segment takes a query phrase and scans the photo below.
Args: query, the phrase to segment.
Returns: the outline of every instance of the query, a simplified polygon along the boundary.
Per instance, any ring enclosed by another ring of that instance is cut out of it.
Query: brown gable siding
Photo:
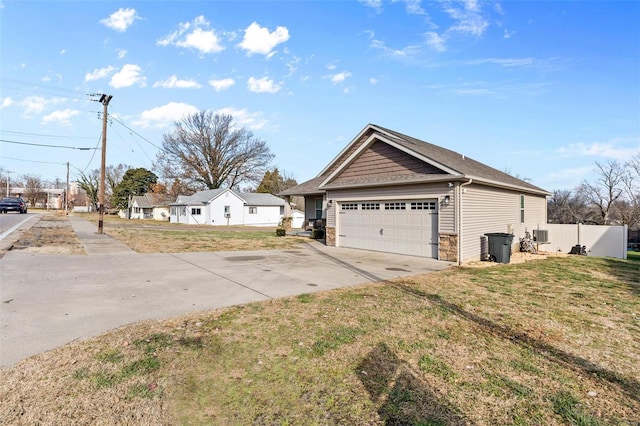
[[[396,176],[412,174],[445,174],[442,170],[436,168],[396,148],[380,141],[376,141],[338,176],[333,182],[338,183],[349,180],[366,177],[374,176]]]
[[[328,176],[332,173],[363,144],[371,135],[375,131],[372,129],[368,129],[356,142],[351,145],[347,151],[343,153],[343,155],[338,158],[324,174],[324,176]]]

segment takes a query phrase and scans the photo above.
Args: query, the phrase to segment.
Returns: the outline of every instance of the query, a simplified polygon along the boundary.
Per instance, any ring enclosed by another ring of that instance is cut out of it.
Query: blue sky
[[[114,118],[108,128],[107,163],[151,168],[163,136],[186,113],[204,110],[229,113],[272,148],[276,166],[301,182],[314,177],[367,123],[374,123],[456,151],[501,170],[506,170],[546,189],[574,189],[584,178],[592,179],[595,161],[625,160],[640,152],[640,1],[421,1],[417,0],[319,1],[29,1],[5,0],[0,3],[0,157],[0,166],[13,172],[11,178],[30,172],[48,180],[65,179],[67,161],[71,163],[71,177],[100,166],[100,152],[25,145],[32,144],[96,147],[101,133],[100,104],[87,94],[102,92],[113,96],[109,109]]]

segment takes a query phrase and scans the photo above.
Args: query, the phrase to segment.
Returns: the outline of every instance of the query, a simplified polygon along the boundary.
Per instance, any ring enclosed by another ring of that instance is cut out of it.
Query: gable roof
[[[133,196],[132,199],[132,203],[136,203],[138,207],[143,208],[150,208],[154,207],[150,200],[148,199],[146,195],[141,195],[143,196]]]
[[[191,205],[202,204],[206,203],[215,198],[228,189],[217,188],[217,189],[199,191],[189,196],[183,195],[178,196],[174,205]]]
[[[374,124],[369,124],[323,169],[317,177],[285,191],[278,195],[310,195],[316,193],[320,194],[329,189],[431,182],[473,179],[476,182],[545,195],[551,195],[548,191],[486,165],[456,152]],[[376,141],[382,141],[445,172],[444,174],[406,174],[399,176],[370,176],[334,182],[335,178],[365,150]]]
[[[227,188],[218,188],[218,189],[199,191],[189,196],[182,195],[178,196],[176,201],[171,205],[194,205],[207,204],[227,191],[231,193],[243,201],[245,204],[253,206],[284,206],[286,202],[282,199],[269,193],[239,193]]]
[[[240,195],[247,205],[254,206],[284,206],[286,202],[282,199],[269,193],[241,193]]]

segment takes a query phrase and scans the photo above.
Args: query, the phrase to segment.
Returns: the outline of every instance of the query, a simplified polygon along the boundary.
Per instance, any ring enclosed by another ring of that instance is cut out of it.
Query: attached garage
[[[338,214],[336,219],[337,237],[336,245],[346,247],[434,258],[438,259],[438,203],[436,199],[427,199],[423,200],[403,200],[355,201],[339,202],[337,208]]]

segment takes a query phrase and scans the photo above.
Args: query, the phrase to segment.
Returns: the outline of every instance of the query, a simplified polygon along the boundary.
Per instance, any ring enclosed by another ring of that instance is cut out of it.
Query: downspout
[[[463,196],[462,196],[464,192],[463,187],[469,185],[474,181],[471,177],[467,182],[460,184],[458,188],[459,190],[458,205],[459,203],[458,216],[458,265],[462,265],[462,243],[463,237],[462,226],[463,220],[462,222],[463,202]]]

